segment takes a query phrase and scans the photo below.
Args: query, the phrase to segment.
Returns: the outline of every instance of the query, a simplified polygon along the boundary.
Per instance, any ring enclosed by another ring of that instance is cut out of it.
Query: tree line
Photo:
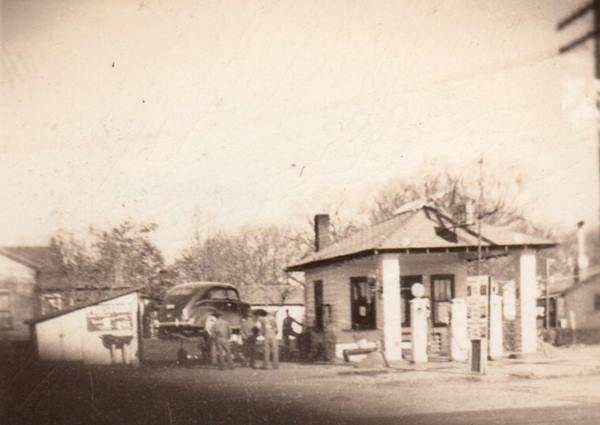
[[[127,221],[108,229],[90,228],[86,236],[60,232],[52,239],[61,254],[69,285],[73,288],[103,288],[144,287],[146,294],[159,299],[169,287],[182,282],[200,280],[231,282],[237,285],[273,285],[284,288],[303,283],[298,277],[284,273],[285,267],[311,252],[314,246],[313,223],[308,217],[305,225],[296,228],[277,225],[246,226],[234,232],[219,231],[205,238],[195,237],[171,264],[167,265],[160,250],[152,241],[152,235],[158,226],[153,223],[135,223]],[[519,197],[522,181],[518,176],[502,181],[491,176],[462,174],[457,172],[433,170],[428,172],[393,180],[373,193],[362,208],[361,219],[341,215],[339,205],[331,211],[331,234],[334,241],[347,237],[364,227],[382,222],[392,217],[395,211],[404,204],[424,199],[452,215],[469,201],[476,205],[475,214],[487,223],[508,226],[514,229],[564,242],[559,248],[541,253],[542,260],[550,256],[555,259],[555,271],[567,275],[572,272],[575,253],[575,239],[571,232],[534,223],[528,217],[527,211],[520,207]],[[500,277],[515,272],[506,258],[483,262],[480,272]],[[593,239],[593,247],[590,251],[591,263],[598,264],[597,240]],[[472,263],[470,273],[474,273]]]

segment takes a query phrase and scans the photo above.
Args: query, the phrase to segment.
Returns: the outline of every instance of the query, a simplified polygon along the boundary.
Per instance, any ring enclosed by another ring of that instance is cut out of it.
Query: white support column
[[[522,251],[519,257],[519,275],[521,326],[521,353],[535,353],[537,348],[536,300],[536,287],[537,283],[536,256],[535,252],[531,251]]]
[[[450,348],[451,360],[462,362],[468,359],[470,344],[467,331],[467,306],[464,300],[460,298],[456,298],[452,300],[451,307]]]
[[[401,308],[400,281],[400,265],[398,255],[387,255],[383,254],[381,258],[380,266],[383,292],[383,307],[384,327],[383,332],[384,336],[385,352],[387,360],[394,361],[402,359],[402,353],[401,349],[402,335],[401,323],[402,319]]]
[[[490,329],[488,353],[491,359],[495,360],[503,357],[503,330],[502,307],[502,297],[493,293],[490,297],[491,302],[490,309]]]

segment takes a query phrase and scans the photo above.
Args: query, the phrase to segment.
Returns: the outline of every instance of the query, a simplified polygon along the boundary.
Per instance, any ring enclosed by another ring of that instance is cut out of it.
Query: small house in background
[[[62,294],[67,282],[66,275],[58,249],[52,246],[43,246],[0,247],[0,340],[16,341],[29,339],[29,328],[23,322],[48,311],[61,309],[65,305]]]
[[[327,349],[329,358],[342,358],[345,350],[356,349],[359,342],[365,341],[383,346],[388,360],[401,360],[403,341],[411,341],[409,302],[412,297],[411,288],[414,283],[422,283],[431,308],[430,322],[432,326],[428,343],[432,354],[447,355],[449,350],[449,336],[451,301],[456,298],[468,297],[467,262],[477,259],[479,245],[484,257],[512,256],[517,266],[516,284],[517,302],[514,323],[516,334],[514,351],[529,353],[537,351],[536,310],[537,250],[553,247],[555,243],[498,226],[482,225],[481,235],[477,233],[477,226],[458,222],[430,204],[423,202],[405,206],[387,221],[361,230],[346,239],[333,244],[329,232],[329,216],[320,214],[315,217],[315,252],[287,268],[287,272],[304,271],[306,287],[305,297],[306,321],[325,333],[328,341],[333,341]]]
[[[11,341],[23,341],[29,339],[29,327],[23,323],[33,318],[60,310],[73,305],[101,299],[133,288],[122,282],[71,282],[68,275],[58,248],[52,243],[48,246],[26,246],[0,247],[0,340]]]
[[[573,276],[556,276],[553,280],[549,273],[553,259],[546,259],[546,276],[548,280],[548,288],[541,288],[538,300],[538,324],[550,329],[547,335],[558,345],[577,343],[600,344],[600,272],[591,273],[588,269],[589,261],[586,253],[584,223],[584,221],[577,222],[577,259]]]
[[[58,361],[81,362],[88,364],[110,364],[114,363],[135,365],[139,364],[141,356],[140,335],[140,324],[143,313],[143,304],[140,298],[138,289],[130,289],[103,299],[88,303],[73,306],[27,321],[32,329],[32,335],[39,359],[45,361]]]
[[[286,314],[286,310],[289,311],[290,316],[302,323],[304,322],[305,312],[304,302],[305,298],[303,287],[299,285],[295,286],[289,285],[262,285],[258,286],[242,286],[238,287],[241,299],[251,305],[251,309],[255,310],[260,308],[275,314],[278,328],[278,336],[282,338],[282,324]],[[302,332],[302,328],[294,323],[293,328],[298,333]]]
[[[573,335],[566,337],[569,342],[596,344],[600,344],[600,272],[589,276],[577,284],[570,287],[563,291],[562,296],[564,300],[564,310],[561,318]]]

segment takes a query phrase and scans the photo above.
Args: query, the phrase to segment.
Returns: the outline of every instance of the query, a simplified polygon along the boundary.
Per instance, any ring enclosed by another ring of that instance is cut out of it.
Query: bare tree
[[[459,172],[447,169],[443,171],[431,170],[405,178],[399,178],[390,182],[374,195],[374,197],[364,207],[372,224],[384,221],[392,217],[395,211],[403,205],[420,199],[431,203],[449,214],[453,215],[462,208],[468,201],[475,202],[479,197],[477,190],[482,183],[485,195],[480,214],[482,219],[490,223],[505,225],[516,225],[525,221],[523,212],[519,207],[518,199],[522,181],[519,176],[502,180],[489,174],[482,176],[483,181],[474,173],[467,171]]]
[[[203,240],[196,239],[182,254],[174,263],[173,270],[177,273],[179,281],[200,280],[211,280],[227,282],[239,285],[274,285],[284,288],[290,284],[290,277],[284,272],[284,268],[301,256],[304,251],[302,238],[291,229],[270,225],[264,226],[245,227],[236,233],[219,232]]]

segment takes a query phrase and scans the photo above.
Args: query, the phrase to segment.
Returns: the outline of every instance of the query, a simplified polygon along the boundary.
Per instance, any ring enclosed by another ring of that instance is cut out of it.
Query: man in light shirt
[[[218,361],[221,369],[224,369],[226,364],[229,369],[234,369],[232,358],[230,345],[231,329],[229,322],[223,318],[221,312],[215,312],[216,321],[213,323],[212,330],[217,351]]]
[[[273,315],[267,313],[267,314],[260,317],[259,321],[261,334],[264,339],[264,363],[263,365],[264,369],[269,368],[269,364],[272,364],[273,369],[279,369],[279,346],[277,338],[277,324]]]

